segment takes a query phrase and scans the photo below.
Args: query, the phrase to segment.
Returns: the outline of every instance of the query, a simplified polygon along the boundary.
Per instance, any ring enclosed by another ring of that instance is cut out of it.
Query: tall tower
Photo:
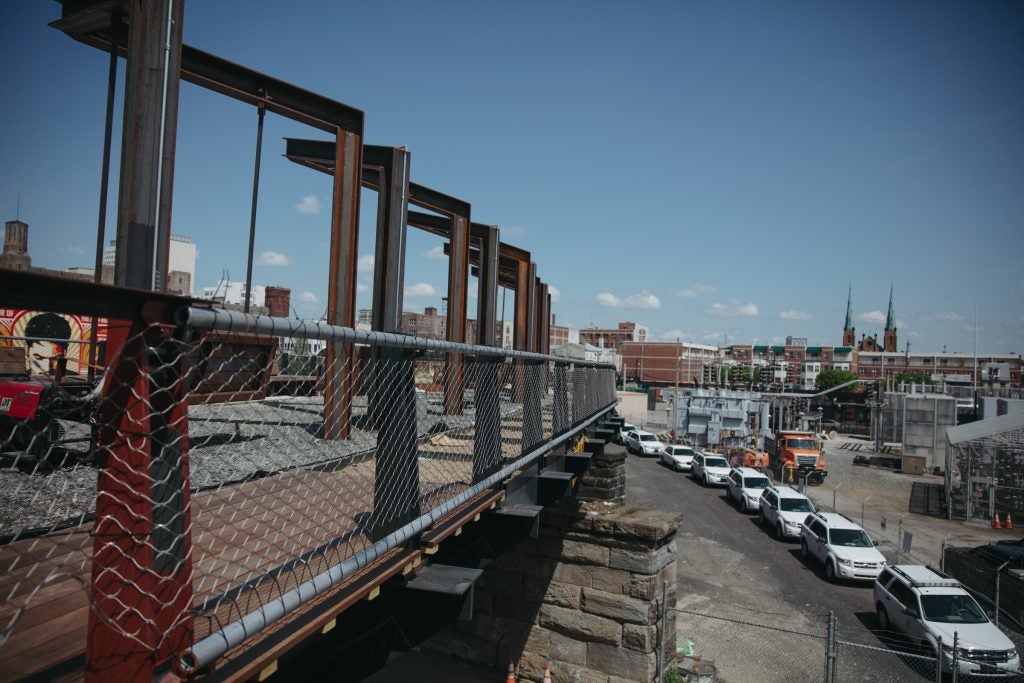
[[[896,352],[898,349],[897,332],[894,309],[893,287],[891,285],[888,311],[883,343],[883,350],[887,352]]]
[[[852,285],[850,285],[848,291],[848,300],[846,316],[843,332],[842,345],[846,347],[853,347],[855,344],[855,329],[853,324],[852,303]]]
[[[17,270],[29,270],[31,266],[31,259],[28,253],[28,224],[18,220],[6,221],[5,228],[5,235],[3,251],[0,255],[0,267]]]

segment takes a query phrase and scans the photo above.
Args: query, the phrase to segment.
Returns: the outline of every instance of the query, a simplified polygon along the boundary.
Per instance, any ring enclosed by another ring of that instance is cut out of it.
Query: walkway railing
[[[317,322],[251,316],[219,310],[181,308],[172,323],[111,325],[111,339],[124,338],[93,395],[75,396],[87,418],[18,423],[6,433],[5,455],[12,467],[3,471],[0,570],[3,600],[0,665],[32,673],[27,658],[58,636],[39,632],[58,611],[65,617],[60,637],[69,656],[84,652],[86,670],[95,673],[174,664],[182,674],[198,670],[395,548],[415,547],[418,533],[488,488],[493,488],[609,411],[615,404],[613,367],[536,354],[336,327]]]

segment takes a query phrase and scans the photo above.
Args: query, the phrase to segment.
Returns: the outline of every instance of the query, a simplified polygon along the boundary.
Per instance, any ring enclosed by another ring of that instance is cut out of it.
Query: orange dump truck
[[[821,485],[827,475],[825,463],[821,456],[820,448],[817,436],[812,432],[782,431],[765,439],[765,449],[769,455],[771,467],[777,478],[784,482],[798,483],[800,476],[806,476],[808,485]]]
[[[769,466],[769,458],[768,453],[756,449],[745,447],[733,447],[727,449],[728,460],[731,466],[736,467],[747,467],[757,469],[766,472]]]

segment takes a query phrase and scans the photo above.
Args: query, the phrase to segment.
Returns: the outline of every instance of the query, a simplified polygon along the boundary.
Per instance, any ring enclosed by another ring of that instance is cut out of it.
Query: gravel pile
[[[353,411],[355,428],[347,441],[327,441],[322,438],[323,397],[274,397],[259,401],[228,403],[189,407],[189,420],[191,484],[193,490],[202,490],[294,468],[341,461],[374,451],[377,433],[358,428],[365,425],[366,397],[355,397]],[[94,512],[97,468],[85,463],[46,472],[39,468],[31,473],[19,469],[13,461],[18,455],[8,453],[8,466],[0,470],[0,538],[29,531],[54,530],[65,524],[78,524]],[[471,429],[476,421],[471,407],[461,416],[441,416],[439,396],[427,395],[418,402],[417,431],[420,438],[442,433],[455,434]],[[67,450],[84,457],[89,434],[88,426],[74,423],[62,423],[71,442]],[[500,410],[503,418],[512,417],[522,410],[517,404],[503,403]],[[472,440],[465,440],[467,452],[472,453]]]

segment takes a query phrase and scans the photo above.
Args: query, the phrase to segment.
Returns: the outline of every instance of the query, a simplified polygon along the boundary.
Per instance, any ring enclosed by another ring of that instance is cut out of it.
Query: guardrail
[[[54,418],[63,433],[85,432],[76,449],[51,434],[30,434],[28,449],[6,435],[7,478],[2,491],[0,578],[4,588],[0,664],[16,676],[84,653],[85,669],[99,676],[118,667],[175,665],[180,673],[194,673],[395,548],[415,547],[417,535],[476,495],[493,488],[615,407],[614,368],[538,354],[336,327],[319,322],[252,316],[219,310],[179,308],[174,323],[132,321],[124,327],[124,340],[87,402],[88,424]],[[283,363],[314,372],[295,395],[267,395],[265,382]],[[323,353],[296,359],[315,339],[325,345]],[[51,645],[56,637],[64,644],[59,653]],[[14,432],[38,426],[19,423]]]

